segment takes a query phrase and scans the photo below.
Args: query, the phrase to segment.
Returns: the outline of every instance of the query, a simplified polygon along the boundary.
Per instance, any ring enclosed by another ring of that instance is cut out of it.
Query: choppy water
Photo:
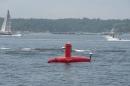
[[[111,41],[107,41],[103,36],[99,35],[67,35],[49,34],[37,33],[33,33],[31,34],[25,34],[21,37],[6,37],[0,36],[0,86],[130,86],[130,41]],[[52,57],[63,55],[63,50],[61,49],[67,41],[70,41],[73,45],[73,49],[79,49],[83,51],[79,52],[73,52],[74,56],[75,54],[77,55],[88,56],[89,50],[90,50],[94,53],[93,57],[93,61],[90,63],[76,63],[64,64],[60,63],[56,64],[57,63],[49,64],[47,63],[48,59]],[[122,37],[127,39],[128,40],[129,40],[130,36],[130,35],[123,35]]]

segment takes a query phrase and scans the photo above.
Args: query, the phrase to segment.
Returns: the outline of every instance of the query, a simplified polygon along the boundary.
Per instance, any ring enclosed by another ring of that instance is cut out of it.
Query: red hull
[[[49,59],[48,63],[65,63],[78,62],[90,62],[92,60],[86,57],[78,56],[74,56],[70,58],[69,59],[65,57],[57,57],[50,59]]]

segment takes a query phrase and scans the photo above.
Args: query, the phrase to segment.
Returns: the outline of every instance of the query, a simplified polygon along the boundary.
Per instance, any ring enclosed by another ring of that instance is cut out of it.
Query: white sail
[[[11,19],[9,11],[9,9],[5,18],[4,19],[4,23],[3,21],[2,27],[0,32],[7,33],[5,34],[10,33],[11,33]]]

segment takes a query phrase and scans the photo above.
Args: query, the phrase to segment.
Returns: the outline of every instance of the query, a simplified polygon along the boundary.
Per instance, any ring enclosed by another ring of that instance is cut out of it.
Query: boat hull
[[[0,35],[12,35],[12,33],[10,32],[0,32]]]
[[[69,59],[63,56],[59,57],[57,57],[49,59],[48,63],[67,63],[80,62],[90,62],[92,60],[90,58],[81,56],[74,56],[70,58]]]

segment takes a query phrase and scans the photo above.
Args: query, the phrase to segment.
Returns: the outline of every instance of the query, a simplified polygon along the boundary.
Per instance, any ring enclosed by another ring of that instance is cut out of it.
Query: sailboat
[[[0,35],[12,35],[11,26],[11,19],[9,10],[8,9],[6,17],[4,18],[4,22],[3,23],[0,31]]]

